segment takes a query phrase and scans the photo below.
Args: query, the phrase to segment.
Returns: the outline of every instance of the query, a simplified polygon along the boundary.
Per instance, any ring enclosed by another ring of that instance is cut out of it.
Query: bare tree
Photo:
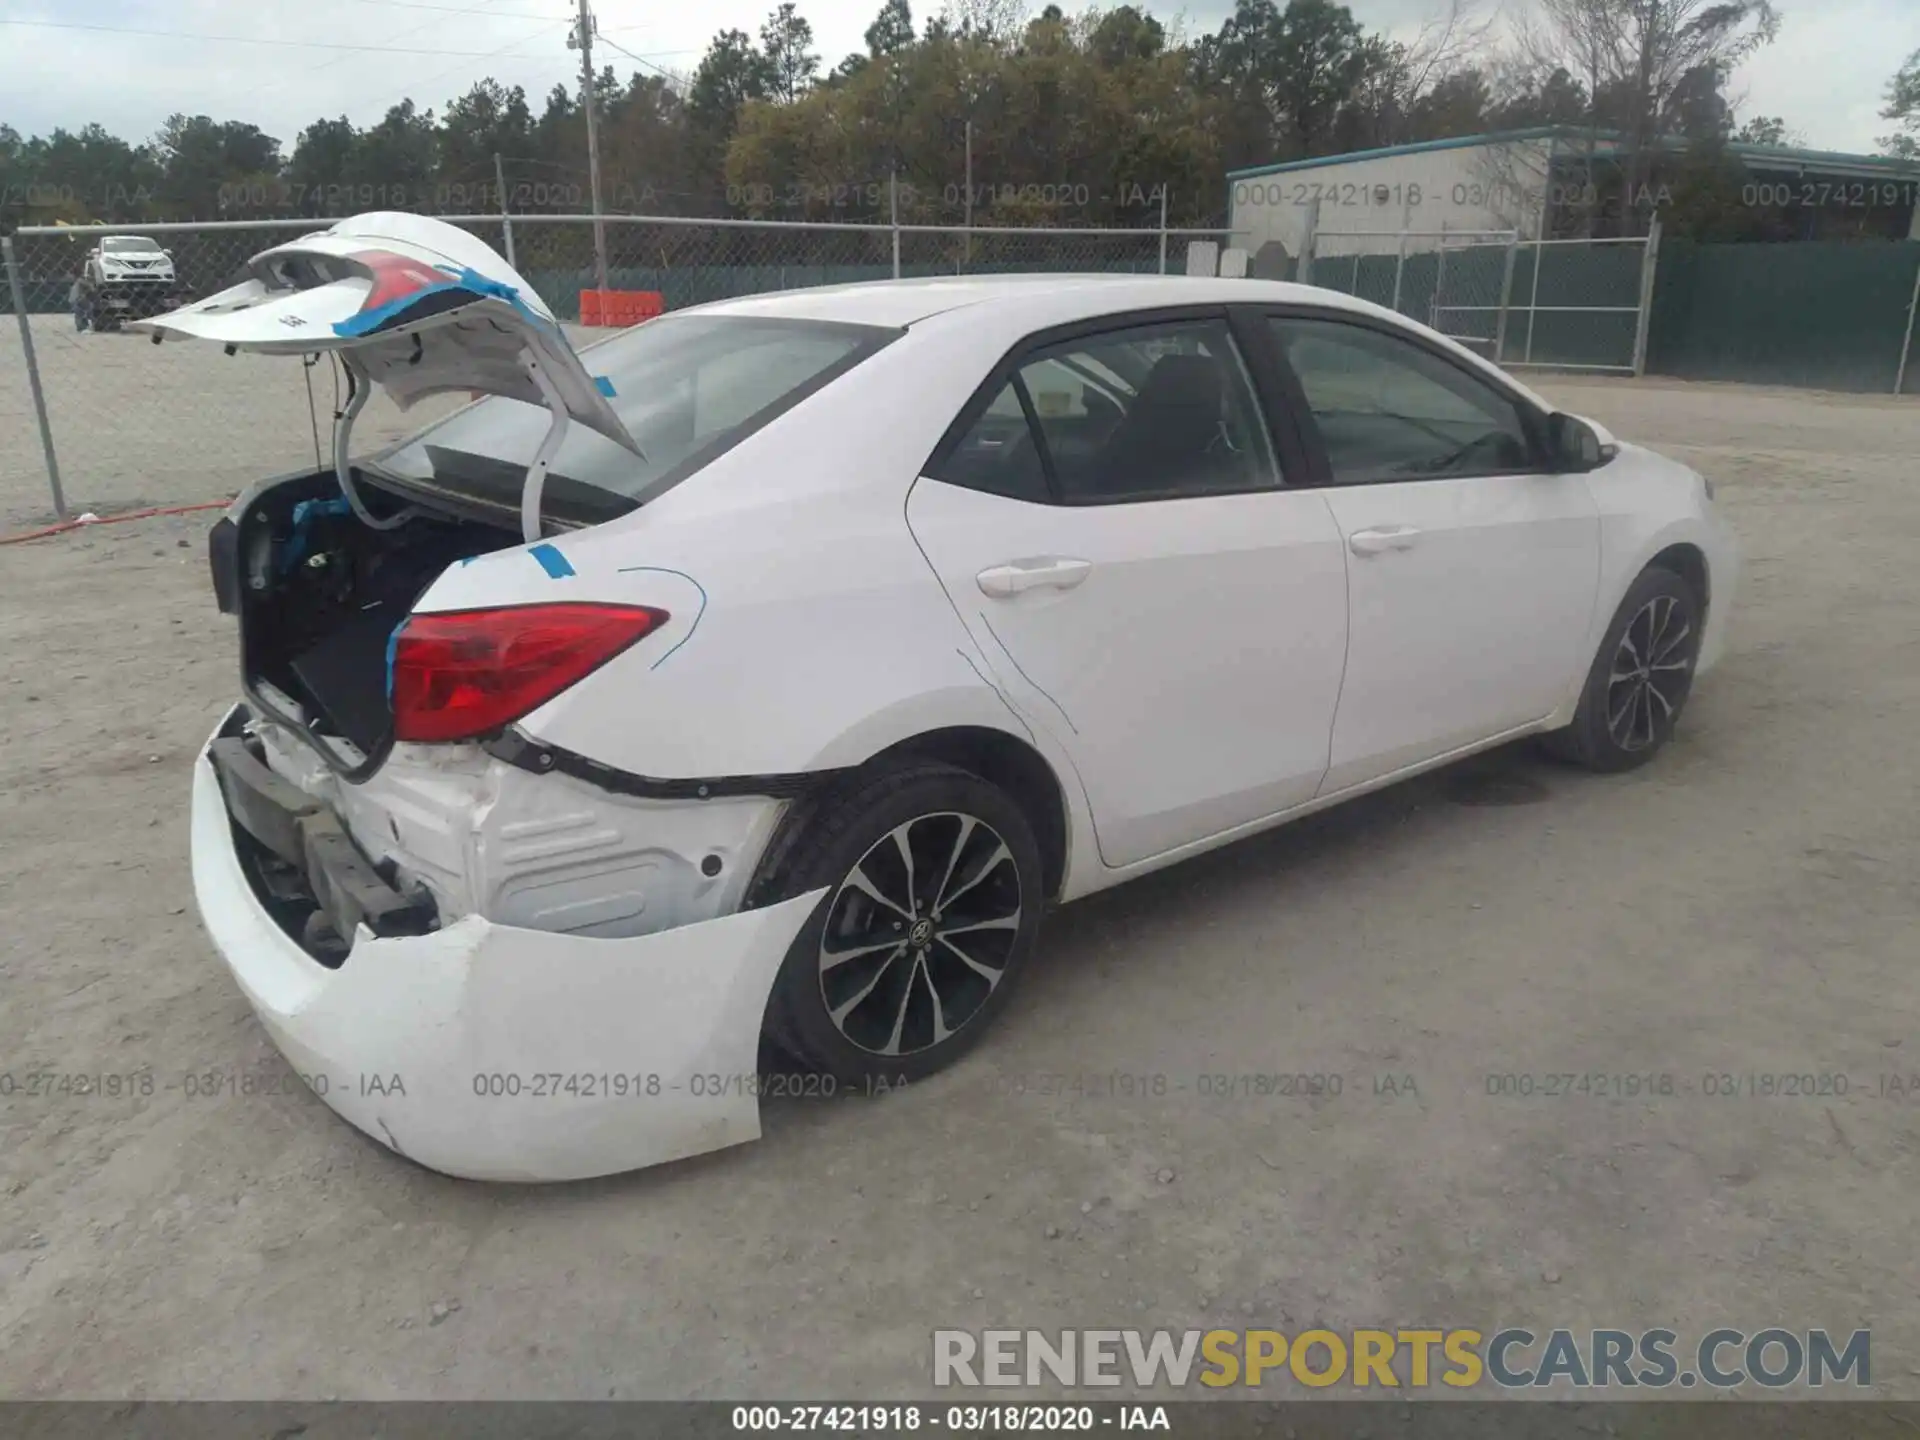
[[[1482,17],[1480,0],[1447,0],[1445,12],[1427,21],[1409,41],[1393,41],[1382,35],[1367,36],[1363,48],[1363,61],[1354,89],[1353,104],[1367,122],[1358,141],[1367,146],[1396,145],[1421,137],[1414,132],[1417,107],[1448,80],[1474,70],[1491,55],[1488,38],[1495,16]]]
[[[1443,14],[1423,24],[1413,39],[1399,47],[1399,69],[1403,78],[1401,97],[1408,110],[1448,77],[1475,63],[1489,51],[1488,37],[1496,16],[1481,16],[1478,0],[1450,0]]]
[[[1025,25],[1028,12],[1027,0],[947,0],[943,12],[951,28],[957,32],[1006,41],[1017,38]]]
[[[1886,104],[1880,113],[1882,118],[1898,122],[1899,129],[1877,141],[1883,154],[1907,159],[1920,159],[1920,50],[1915,50],[1887,84]]]
[[[1704,72],[1724,74],[1777,35],[1778,15],[1771,0],[1536,0],[1535,18],[1521,27],[1520,52],[1538,70],[1560,67],[1586,81],[1592,107],[1588,128],[1588,174],[1603,118],[1621,132],[1624,190],[1621,221],[1623,234],[1637,228],[1637,203],[1649,172],[1651,151],[1670,126],[1673,102],[1687,80]]]
[[[1536,87],[1542,77],[1560,70],[1575,78],[1584,90],[1586,100],[1578,210],[1583,234],[1592,235],[1598,213],[1598,186],[1595,161],[1599,143],[1599,95],[1616,77],[1624,54],[1624,12],[1636,0],[1539,0],[1539,10],[1522,18],[1516,28],[1516,57],[1513,69]],[[1542,185],[1552,185],[1551,158]],[[1561,196],[1546,196],[1549,211]]]

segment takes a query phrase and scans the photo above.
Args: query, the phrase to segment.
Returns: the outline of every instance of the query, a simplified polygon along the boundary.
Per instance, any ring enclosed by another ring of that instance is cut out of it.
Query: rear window
[[[548,510],[565,516],[571,496],[582,520],[605,518],[607,494],[643,504],[886,344],[900,332],[885,328],[820,321],[688,315],[659,317],[581,354],[588,371],[611,382],[611,404],[644,452],[644,459],[583,425],[571,426],[548,473]],[[501,396],[471,405],[378,458],[377,471],[516,507],[521,480],[551,422],[546,408]]]

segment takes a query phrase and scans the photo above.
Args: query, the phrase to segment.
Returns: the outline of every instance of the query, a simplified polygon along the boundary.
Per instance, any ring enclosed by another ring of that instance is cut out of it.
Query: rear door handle
[[[1389,551],[1400,551],[1412,548],[1420,534],[1418,529],[1405,526],[1389,526],[1356,531],[1349,538],[1350,548],[1355,555],[1370,556]]]
[[[1091,569],[1091,561],[1066,557],[1041,557],[1012,562],[982,570],[977,577],[977,582],[984,595],[1003,599],[1036,588],[1069,589],[1084,581]]]

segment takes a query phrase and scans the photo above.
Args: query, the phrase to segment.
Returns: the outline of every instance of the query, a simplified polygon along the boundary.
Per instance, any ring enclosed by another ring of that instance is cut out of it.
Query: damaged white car
[[[821,1093],[889,1085],[947,1064],[980,1036],[1028,963],[1045,909],[1476,750],[1534,732],[1592,768],[1627,768],[1658,751],[1721,644],[1735,552],[1699,476],[1552,407],[1466,350],[1375,306],[1314,289],[1257,281],[1078,276],[944,280],[827,288],[730,301],[659,318],[578,355],[528,285],[478,240],[438,221],[375,213],[258,255],[245,282],[144,328],[274,354],[334,353],[352,381],[329,470],[256,484],[213,530],[210,559],[221,608],[238,617],[243,695],[196,765],[192,873],[205,925],[280,1049],[346,1119],[421,1164],[462,1176],[530,1180],[607,1174],[755,1138],[765,1040]],[[486,396],[383,455],[350,463],[352,423],[375,385],[403,404],[443,391]]]

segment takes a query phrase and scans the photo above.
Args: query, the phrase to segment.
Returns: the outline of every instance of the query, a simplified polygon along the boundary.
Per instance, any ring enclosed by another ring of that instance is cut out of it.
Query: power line
[[[469,10],[454,6],[426,3],[422,0],[357,0],[357,3],[430,11],[437,11],[455,15],[473,13]],[[525,11],[492,12],[502,19],[529,19],[548,20],[553,18],[548,14]]]
[[[310,48],[361,52],[488,58],[500,52],[455,51],[439,47],[402,47],[375,45],[359,45],[334,42],[204,34],[70,22],[0,18],[0,25],[9,25],[74,30],[219,43],[239,43],[277,47]]]
[[[598,37],[601,43],[643,66],[653,70],[667,78],[678,78],[674,73],[631,51],[607,38],[604,32]],[[687,54],[696,52],[688,50],[656,52],[662,54]]]
[[[304,72],[307,77],[354,59],[352,52],[339,54],[313,65]],[[446,23],[440,20],[429,19],[409,28],[387,36],[388,41],[399,40]],[[494,0],[480,0],[479,4],[461,8],[434,6],[417,8],[429,8],[446,11],[455,15],[471,15],[489,9]],[[279,83],[269,78],[240,96],[238,100],[246,100]],[[376,0],[362,0],[362,3],[376,3]]]
[[[551,34],[553,30],[570,22],[563,20],[554,20],[536,31],[484,55],[477,58],[497,59],[527,43]],[[426,77],[410,81],[408,89],[389,103],[398,103],[398,100],[413,98],[414,90],[434,83],[466,67],[456,65]],[[548,56],[525,56],[515,58],[546,61]]]

